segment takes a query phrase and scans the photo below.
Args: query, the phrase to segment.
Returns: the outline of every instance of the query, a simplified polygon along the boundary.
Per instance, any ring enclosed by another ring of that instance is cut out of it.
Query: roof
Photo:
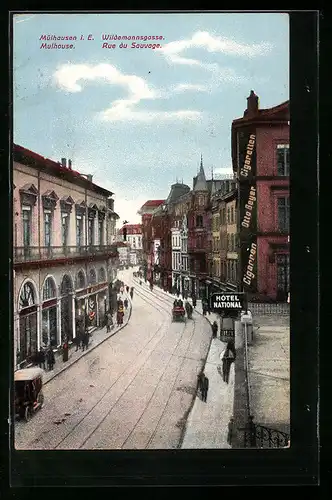
[[[123,234],[123,229],[126,228],[127,230],[127,234],[137,234],[142,232],[142,225],[140,224],[126,224],[121,228],[119,229],[119,233],[122,234]]]
[[[179,183],[176,183],[171,186],[171,188],[170,192],[166,201],[166,204],[174,203],[176,201],[182,196],[190,191],[190,187],[187,185]]]
[[[193,188],[194,191],[207,191],[208,189],[205,174],[203,166],[202,155],[201,158],[200,169],[195,181]]]
[[[239,118],[233,120],[232,124],[235,126],[238,124],[242,124],[248,122],[254,122],[262,120],[263,121],[269,121],[280,120],[282,119],[281,115],[284,115],[288,113],[288,117],[283,118],[285,121],[289,120],[289,99],[276,106],[270,108],[262,109],[258,109],[255,114],[249,114]]]
[[[164,200],[149,200],[143,204],[141,208],[146,207],[156,207],[160,205],[166,201]]]
[[[14,373],[14,381],[21,381],[32,380],[38,377],[43,375],[43,370],[39,368],[28,368],[20,370],[19,370]]]
[[[28,162],[28,164],[32,164],[47,167],[53,171],[54,175],[67,175],[70,179],[71,182],[79,181],[84,183],[87,187],[94,188],[105,195],[112,195],[115,194],[91,182],[85,177],[77,171],[62,166],[61,163],[42,156],[20,145],[14,144],[13,147],[13,160],[20,162],[23,162],[24,157]]]

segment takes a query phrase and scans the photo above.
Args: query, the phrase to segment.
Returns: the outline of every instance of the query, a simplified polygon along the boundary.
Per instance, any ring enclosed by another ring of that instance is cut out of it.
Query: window
[[[232,205],[231,210],[231,223],[234,223],[234,208]]]
[[[49,300],[56,297],[56,286],[53,278],[52,277],[48,277],[45,282],[43,289],[43,301]]]
[[[67,246],[68,242],[69,221],[69,214],[65,213],[62,213],[61,215],[62,227],[62,244],[63,246]]]
[[[278,199],[278,229],[283,232],[288,232],[289,230],[289,197],[281,197],[279,198]]]
[[[91,285],[95,285],[96,283],[96,273],[94,269],[91,269],[89,273],[89,284]]]
[[[83,242],[83,221],[82,216],[77,216],[76,219],[76,242],[77,246],[82,246]]]
[[[88,221],[88,245],[90,246],[94,245],[94,220],[93,218],[89,218]]]
[[[85,287],[85,276],[82,270],[80,270],[77,275],[76,280],[76,289],[84,289]]]
[[[103,245],[104,241],[104,222],[103,220],[99,220],[98,225],[99,243],[99,245]]]
[[[22,207],[23,223],[23,246],[25,247],[29,247],[31,243],[31,208],[29,207]]]
[[[289,176],[289,146],[288,144],[284,144],[282,145],[277,145],[277,175],[280,176]]]
[[[51,245],[51,231],[52,219],[52,215],[50,211],[45,211],[44,214],[44,227],[45,245],[46,247],[50,247]]]
[[[228,225],[231,221],[230,219],[231,215],[231,211],[229,206],[227,209],[227,223]]]
[[[196,218],[196,227],[201,228],[203,227],[203,216],[201,215],[197,215]]]

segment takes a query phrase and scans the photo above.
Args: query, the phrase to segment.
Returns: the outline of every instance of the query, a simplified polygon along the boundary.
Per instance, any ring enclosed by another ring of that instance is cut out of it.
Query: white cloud
[[[23,14],[18,14],[14,16],[15,25],[16,24],[20,23],[25,22],[34,18],[36,16],[34,15],[33,15],[27,18],[22,16],[26,16]],[[20,18],[23,17],[22,19]]]
[[[134,75],[126,75],[121,72],[111,64],[100,64],[95,66],[80,64],[66,64],[58,68],[54,75],[55,81],[58,87],[70,92],[81,92],[84,88],[77,82],[103,80],[114,85],[118,85],[126,88],[129,94],[127,99],[120,99],[112,102],[109,108],[97,114],[97,117],[104,121],[142,121],[146,122],[156,120],[193,119],[198,117],[202,114],[198,111],[188,110],[180,110],[171,112],[159,111],[141,111],[135,110],[135,106],[143,100],[150,99],[166,98],[172,95],[164,91],[159,91],[149,86],[144,79]]]
[[[175,92],[184,92],[189,90],[198,91],[207,91],[208,89],[208,87],[203,85],[186,83],[182,83],[175,86],[174,89]]]
[[[191,39],[174,41],[167,44],[161,48],[156,50],[164,55],[170,64],[180,64],[201,67],[215,73],[220,73],[224,80],[235,81],[239,80],[234,71],[228,68],[222,68],[216,63],[205,63],[197,59],[188,58],[181,55],[184,50],[195,48],[204,49],[212,53],[222,53],[227,55],[247,57],[251,58],[259,55],[263,55],[272,49],[272,45],[266,42],[258,44],[244,44],[228,38],[212,35],[207,32],[196,32]]]

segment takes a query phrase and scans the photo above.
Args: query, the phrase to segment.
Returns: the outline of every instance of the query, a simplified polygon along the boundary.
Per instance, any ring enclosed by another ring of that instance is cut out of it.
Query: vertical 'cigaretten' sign
[[[257,291],[257,256],[258,252],[257,245],[257,198],[256,175],[257,164],[256,163],[256,132],[254,128],[242,130],[239,134],[239,166],[238,164],[239,173],[238,177],[239,183],[240,230],[242,283],[244,291],[253,293]]]

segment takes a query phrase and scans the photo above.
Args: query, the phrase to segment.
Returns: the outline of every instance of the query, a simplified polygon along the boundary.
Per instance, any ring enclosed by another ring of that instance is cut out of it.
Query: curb
[[[94,349],[98,347],[107,340],[108,340],[115,335],[126,326],[127,326],[131,317],[132,311],[132,303],[133,302],[129,301],[130,305],[128,318],[127,320],[116,332],[112,333],[107,337],[102,340],[97,344],[92,346],[81,354],[81,356],[80,356],[69,364],[66,364],[59,372],[55,374],[45,382],[43,382],[43,387],[59,375],[72,366],[90,352],[94,350]]]

